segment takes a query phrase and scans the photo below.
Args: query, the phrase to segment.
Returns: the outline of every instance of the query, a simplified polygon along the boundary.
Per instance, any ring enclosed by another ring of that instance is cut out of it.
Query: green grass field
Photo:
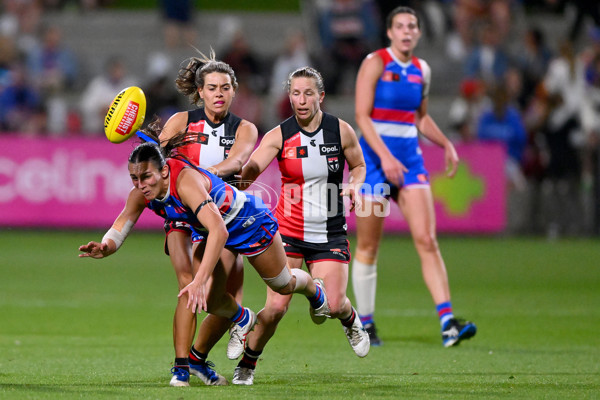
[[[77,247],[88,240],[101,238],[101,232],[0,231],[0,399],[89,399],[232,399],[255,398],[282,399],[426,398],[477,399],[485,398],[564,399],[600,398],[600,240],[563,240],[550,243],[542,239],[440,237],[440,243],[449,270],[455,314],[475,320],[479,330],[476,337],[455,348],[442,348],[436,314],[423,283],[415,252],[408,237],[387,237],[381,251],[377,305],[377,322],[385,346],[373,349],[365,359],[355,357],[337,320],[317,327],[310,322],[306,300],[298,295],[258,364],[254,387],[205,387],[195,377],[190,388],[168,387],[173,356],[171,337],[172,314],[177,295],[176,282],[167,257],[162,255],[162,234],[134,232],[117,254],[105,260],[78,259]],[[265,286],[252,269],[246,267],[245,304],[258,312],[264,302]],[[236,362],[225,358],[226,339],[221,340],[210,355],[220,373],[231,379]]]

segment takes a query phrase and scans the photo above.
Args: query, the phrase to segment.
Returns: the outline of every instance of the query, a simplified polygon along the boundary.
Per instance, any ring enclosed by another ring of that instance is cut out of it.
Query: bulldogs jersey
[[[183,161],[176,159],[168,159],[167,163],[170,169],[169,186],[169,190],[165,199],[161,200],[154,200],[146,202],[147,207],[163,218],[175,221],[186,222],[197,230],[202,231],[207,231],[198,221],[194,211],[184,206],[175,188],[177,180],[182,169],[187,167],[196,168]],[[246,201],[246,197],[245,193],[239,191],[216,176],[198,167],[197,170],[211,181],[211,186],[209,191],[209,195],[219,210],[226,224],[233,221]]]
[[[228,113],[224,120],[215,126],[207,117],[203,108],[191,111],[188,111],[187,133],[196,136],[196,142],[179,148],[179,152],[191,160],[195,165],[206,168],[217,164],[226,159],[232,146],[235,141],[235,134],[242,119],[234,114]]]
[[[218,177],[203,169],[194,167],[184,161],[172,158],[166,160],[170,170],[169,180],[169,191],[166,198],[162,200],[152,200],[146,202],[146,206],[153,211],[159,216],[169,220],[186,222],[198,230],[207,230],[200,224],[193,211],[183,205],[175,188],[177,180],[182,169],[188,167],[197,169],[201,173],[210,180],[211,186],[208,194],[219,210],[226,224],[232,221],[243,206],[246,199],[245,193],[239,191],[232,186],[224,182]]]
[[[282,235],[313,243],[324,243],[337,236],[346,234],[343,200],[340,194],[342,187],[345,160],[341,143],[339,119],[324,112],[322,122],[317,131],[310,133],[302,130],[293,116],[281,124],[283,144],[277,158],[282,177],[282,187],[275,214],[278,220]]]
[[[395,57],[390,48],[377,50],[376,54],[383,60],[384,69],[376,85],[373,109],[370,116],[378,133],[382,136],[388,136],[408,138],[417,138],[417,130],[415,126],[415,112],[420,106],[423,99],[428,95],[430,80],[430,69],[427,63],[423,60],[413,56],[409,63],[404,63]]]
[[[210,180],[209,196],[218,208],[227,228],[229,234],[225,246],[235,250],[242,254],[250,256],[259,254],[269,247],[278,229],[278,225],[272,214],[260,198],[239,191],[216,176],[203,169],[193,166],[186,161],[170,158],[167,162],[170,168],[169,187],[166,198],[159,200],[146,201],[146,206],[162,217],[169,220],[183,222],[191,226],[192,242],[199,242],[205,240],[207,230],[200,223],[192,210],[183,205],[176,188],[176,183],[182,168],[193,168],[201,173]]]
[[[363,151],[367,172],[364,184],[361,188],[361,194],[397,198],[397,190],[401,187],[417,185],[427,185],[429,181],[418,139],[418,133],[415,123],[416,110],[420,107],[423,100],[428,94],[430,81],[430,68],[424,60],[414,57],[405,64],[395,57],[390,48],[378,50],[375,54],[381,58],[384,65],[384,69],[376,85],[373,108],[370,116],[377,132],[394,157],[401,161],[408,170],[399,182],[388,182],[382,169],[379,157],[370,147],[363,136],[359,142]],[[390,190],[380,184],[385,182],[391,185]]]

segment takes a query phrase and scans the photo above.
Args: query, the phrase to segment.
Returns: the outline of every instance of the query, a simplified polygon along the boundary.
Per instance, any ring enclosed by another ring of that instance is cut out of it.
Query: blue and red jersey
[[[176,183],[180,173],[185,168],[191,168],[195,169],[209,179],[211,186],[208,192],[210,197],[218,208],[222,216],[226,223],[230,222],[237,214],[245,202],[245,194],[239,191],[216,176],[205,170],[177,159],[168,159],[167,162],[170,170],[169,183],[169,192],[165,201],[157,200],[147,201],[147,207],[154,211],[158,215],[166,219],[186,222],[198,230],[206,230],[198,221],[194,211],[184,206],[176,189]]]
[[[395,56],[390,48],[384,48],[373,53],[383,61],[383,70],[376,84],[373,106],[370,116],[375,129],[391,152],[409,171],[405,173],[402,182],[387,182],[378,157],[363,137],[360,141],[367,168],[365,183],[360,191],[364,194],[378,196],[395,196],[396,191],[403,186],[428,184],[429,180],[418,141],[418,131],[415,124],[417,111],[428,94],[431,74],[429,66],[424,60],[413,56],[408,62],[402,62]],[[382,184],[388,184],[392,187],[387,189]]]
[[[217,207],[226,225],[229,235],[226,245],[244,254],[251,255],[254,250],[264,250],[271,242],[274,235],[279,228],[271,212],[259,198],[240,191],[204,169],[178,159],[168,159],[167,163],[170,170],[168,195],[163,199],[146,201],[146,206],[161,217],[169,220],[184,222],[191,225],[193,241],[202,241],[208,231],[198,220],[193,210],[183,204],[177,190],[177,180],[183,168],[191,168],[204,175],[210,182],[208,194]]]
[[[390,48],[377,50],[375,54],[383,60],[384,69],[376,85],[373,108],[370,116],[376,126],[382,124],[382,131],[378,130],[381,135],[387,135],[397,137],[417,137],[416,129],[409,129],[415,125],[415,115],[423,100],[428,94],[430,77],[429,66],[422,60],[413,56],[409,62],[403,63],[395,57]]]

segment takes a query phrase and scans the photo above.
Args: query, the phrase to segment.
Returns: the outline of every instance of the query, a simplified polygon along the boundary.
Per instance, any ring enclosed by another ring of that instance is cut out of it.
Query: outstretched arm
[[[210,184],[203,175],[192,169],[184,169],[178,179],[177,190],[184,205],[195,212],[196,217],[200,223],[208,232],[204,251],[201,260],[194,255],[193,261],[196,272],[193,281],[179,292],[179,297],[188,294],[187,307],[193,311],[200,310],[206,310],[207,306],[206,300],[208,289],[206,285],[219,259],[228,237],[228,232],[219,210],[213,202],[207,190]]]
[[[90,241],[88,244],[80,246],[79,251],[84,252],[78,257],[89,257],[98,259],[106,257],[116,252],[123,242],[145,208],[145,203],[143,195],[138,189],[132,188],[130,192],[124,208],[114,222],[112,226],[104,236],[101,242]]]
[[[220,177],[225,177],[239,173],[243,166],[248,160],[256,144],[258,136],[258,132],[256,126],[248,121],[243,120],[237,130],[235,141],[230,150],[228,157],[221,162],[213,166],[207,168],[208,171]]]
[[[282,145],[282,132],[280,126],[277,127],[266,133],[259,146],[252,154],[249,161],[243,167],[241,175],[241,184],[237,185],[242,189],[247,189],[277,156],[278,153]]]
[[[159,139],[161,143],[165,143],[171,138],[180,132],[184,131],[187,127],[188,111],[182,111],[174,114],[169,118],[162,129],[160,134]]]

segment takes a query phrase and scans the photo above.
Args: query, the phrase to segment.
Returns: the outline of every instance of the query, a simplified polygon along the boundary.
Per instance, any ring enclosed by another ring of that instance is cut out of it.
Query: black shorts
[[[167,242],[167,237],[171,232],[176,231],[182,232],[188,234],[191,238],[192,232],[191,226],[188,223],[179,221],[173,221],[167,219],[164,224],[164,228],[166,235],[164,245],[164,251],[166,255],[170,255]]]
[[[287,256],[292,257],[302,257],[307,265],[317,262],[328,261],[333,261],[347,264],[351,261],[351,256],[349,248],[349,242],[345,236],[341,236],[333,239],[326,243],[313,243],[304,241],[281,235],[284,244],[284,248]]]

